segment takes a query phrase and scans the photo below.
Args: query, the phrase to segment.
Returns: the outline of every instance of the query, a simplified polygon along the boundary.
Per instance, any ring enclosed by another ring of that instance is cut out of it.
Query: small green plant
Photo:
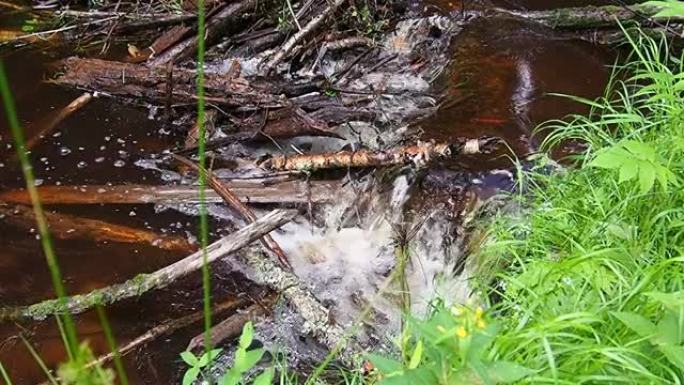
[[[254,331],[252,323],[248,321],[243,328],[235,354],[233,365],[221,378],[219,382],[220,385],[230,385],[247,384],[246,374],[256,366],[262,359],[265,352],[262,348],[248,350],[252,343],[253,339]],[[223,349],[214,349],[205,353],[200,357],[195,356],[192,352],[186,351],[181,353],[181,358],[189,367],[184,374],[182,382],[183,385],[190,385],[203,375],[202,371],[206,369],[215,359]],[[254,378],[251,385],[267,385],[272,383],[275,372],[273,368],[269,368]]]
[[[449,309],[440,305],[426,321],[410,320],[409,327],[412,332],[411,354],[402,362],[378,355],[369,355],[370,360],[379,372],[379,385],[420,384],[428,385],[441,384],[445,385],[456,384],[502,384],[514,382],[533,374],[533,371],[512,362],[494,359],[491,350],[491,346],[499,330],[498,326],[488,321],[482,308],[471,309],[467,307],[455,306]]]
[[[649,6],[653,6],[661,8],[659,12],[654,15],[656,17],[671,17],[684,15],[684,3],[678,0],[665,0],[663,1],[649,1],[643,4]]]
[[[183,377],[182,382],[183,385],[190,385],[202,374],[202,370],[208,366],[218,355],[221,351],[221,349],[214,349],[202,354],[199,358],[189,351],[185,351],[180,354],[181,358],[189,367],[186,371]]]
[[[252,343],[254,332],[253,324],[249,321],[243,328],[235,355],[233,366],[220,380],[220,385],[234,385],[247,383],[245,379],[245,374],[254,368],[262,359],[265,352],[262,348],[248,350]],[[252,385],[266,385],[272,383],[274,375],[274,369],[270,367],[254,378]]]

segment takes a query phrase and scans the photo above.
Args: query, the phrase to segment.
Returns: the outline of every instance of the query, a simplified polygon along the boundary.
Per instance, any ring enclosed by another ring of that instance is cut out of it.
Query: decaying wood
[[[210,171],[184,157],[177,155],[172,155],[175,159],[184,165],[193,169],[199,173],[204,173],[210,186],[227,204],[233,208],[249,223],[254,223],[257,219],[256,215],[245,204],[241,202],[239,198]],[[261,238],[261,242],[266,249],[281,263],[289,268],[292,268],[282,249],[279,245],[270,235],[266,234]]]
[[[197,247],[191,244],[184,238],[157,234],[150,231],[109,223],[104,221],[80,217],[59,213],[46,211],[44,214],[49,226],[50,233],[54,238],[63,240],[78,239],[85,239],[100,242],[108,242],[146,244],[165,250],[180,251],[187,253],[195,251]],[[36,228],[36,223],[33,211],[30,207],[22,205],[10,205],[0,202],[0,216],[2,220],[26,229]]]
[[[161,204],[170,205],[183,203],[198,204],[198,186],[174,186],[122,185],[44,186],[37,187],[42,203],[50,205],[71,204]],[[280,181],[273,184],[244,180],[222,181],[242,202],[249,203],[265,204],[278,203],[284,204],[293,203],[308,203],[309,197],[313,203],[322,203],[330,201],[341,186],[341,182],[333,181],[312,181],[308,183],[298,180]],[[25,189],[4,191],[0,193],[0,201],[11,203],[31,205],[30,197]],[[223,202],[222,198],[212,190],[207,190],[206,195],[206,203],[219,203]]]
[[[52,115],[45,121],[40,124],[41,128],[39,132],[35,134],[32,138],[28,140],[26,146],[28,150],[34,148],[44,137],[48,135],[63,121],[72,114],[80,109],[91,101],[94,96],[90,93],[86,92],[79,96],[66,106],[58,111],[56,114]]]
[[[345,339],[344,329],[330,316],[329,310],[324,307],[294,273],[285,269],[262,253],[256,252],[246,252],[240,260],[233,263],[245,262],[247,269],[246,274],[250,279],[258,284],[265,285],[281,295],[287,300],[297,314],[301,316],[305,321],[301,326],[301,331],[312,336],[320,343],[331,351],[339,349],[342,359],[349,359],[350,353],[358,349],[353,338]]]
[[[217,346],[240,335],[243,327],[247,322],[266,314],[270,311],[270,307],[274,301],[275,296],[271,296],[271,298],[267,298],[263,303],[254,304],[242,311],[239,311],[211,327],[210,336],[211,346]],[[190,341],[185,351],[191,351],[206,346],[204,340],[205,334],[201,333],[190,340]]]
[[[130,61],[136,63],[143,62],[156,56],[168,49],[182,39],[194,29],[190,27],[183,25],[174,26],[158,38],[148,47],[142,50],[133,57]]]
[[[117,349],[117,353],[121,356],[124,356],[135,349],[151,342],[165,335],[169,335],[177,331],[190,326],[200,321],[204,318],[204,311],[200,310],[179,318],[166,321],[156,326]],[[218,304],[212,306],[212,314],[218,314],[233,309],[237,309],[245,306],[247,301],[241,296],[236,298],[231,298]],[[86,368],[104,364],[113,359],[115,355],[114,351],[101,356],[85,365]],[[37,385],[50,385],[47,381]],[[58,382],[61,379],[57,378]]]
[[[498,10],[496,11],[514,15],[556,28],[578,28],[617,27],[618,23],[623,24],[631,22],[636,22],[642,24],[651,24],[654,22],[662,23],[671,22],[684,22],[684,16],[674,17],[656,17],[654,16],[661,8],[645,4],[635,4],[622,6],[618,5],[594,6],[563,8],[539,11],[520,11]]]
[[[166,86],[168,70],[167,66],[143,66],[132,63],[126,63],[96,59],[88,59],[72,57],[54,63],[62,75],[51,80],[55,84],[83,89],[88,89],[114,95],[145,99],[163,105],[167,98]],[[206,74],[205,81],[206,100],[212,103],[237,107],[262,106],[280,106],[282,101],[280,96],[271,94],[255,89],[245,80],[241,78],[235,78],[214,74]],[[194,104],[196,100],[196,72],[183,68],[173,67],[173,99],[175,103],[187,103]],[[263,88],[268,89],[268,85],[264,84]]]
[[[347,0],[334,0],[319,14],[312,19],[281,46],[281,47],[266,64],[262,68],[263,73],[267,74],[274,70],[277,65],[281,63],[286,56],[305,38],[319,28],[329,17],[333,15],[336,10]]]
[[[412,162],[420,164],[427,162],[435,158],[445,158],[458,155],[466,155],[489,152],[495,142],[489,139],[473,139],[456,143],[421,143],[414,145],[395,148],[383,151],[360,150],[356,151],[345,151],[306,155],[284,156],[276,156],[261,163],[261,166],[275,170],[313,170],[343,168],[377,167],[408,164]]]
[[[207,45],[216,41],[230,24],[236,22],[237,17],[251,9],[255,8],[258,2],[257,0],[244,0],[236,2],[230,3],[210,17],[207,23],[204,39]],[[195,35],[185,39],[172,48],[168,50],[163,54],[158,56],[150,61],[150,65],[160,65],[175,62],[190,57],[196,52],[198,39]]]
[[[180,278],[200,269],[203,265],[203,259],[204,252],[201,250],[183,259],[154,272],[147,274],[143,274],[122,283],[95,290],[89,293],[58,299],[51,299],[36,304],[23,307],[0,308],[0,321],[27,319],[43,320],[50,315],[67,312],[74,314],[81,313],[99,304],[104,306],[125,299],[139,296],[151,290],[166,287]],[[274,210],[255,222],[209,245],[206,250],[206,261],[209,263],[228,255],[248,245],[259,238],[293,219],[298,214],[293,210]]]

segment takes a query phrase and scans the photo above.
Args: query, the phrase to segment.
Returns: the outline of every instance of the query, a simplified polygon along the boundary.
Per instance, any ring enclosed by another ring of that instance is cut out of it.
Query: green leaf
[[[650,321],[641,315],[629,312],[611,312],[611,316],[612,315],[620,320],[624,324],[635,332],[640,336],[645,338],[650,337],[656,334],[656,326]]]
[[[653,186],[655,181],[656,175],[655,169],[653,165],[647,162],[641,162],[639,166],[639,181],[641,193],[646,193],[651,190]]]
[[[245,324],[242,331],[239,341],[239,346],[242,348],[247,349],[251,344],[253,340],[253,335],[254,331],[252,322],[250,321]]]
[[[634,155],[635,155],[644,160],[655,161],[656,157],[656,152],[654,148],[642,142],[631,140],[629,140],[622,143],[622,146]]]
[[[394,375],[402,372],[403,368],[402,364],[398,361],[378,355],[374,354],[366,354],[367,357],[371,362],[383,375],[388,376]]]
[[[241,373],[238,372],[235,368],[231,368],[220,380],[220,385],[237,385],[241,379]]]
[[[676,366],[681,370],[684,370],[684,347],[680,346],[664,345],[657,347],[669,361]]]
[[[660,303],[662,305],[674,312],[679,312],[684,306],[684,291],[677,291],[672,293],[656,292],[651,292],[645,293],[645,295]]]
[[[536,373],[532,370],[512,362],[502,361],[497,361],[490,364],[488,368],[488,375],[494,383],[509,383],[517,381]]]
[[[274,368],[269,368],[256,377],[253,382],[253,385],[269,385],[272,383],[275,371],[274,372]]]
[[[419,340],[413,352],[409,362],[408,367],[409,369],[413,369],[417,368],[420,363],[422,358],[423,348],[423,344],[421,340]]]
[[[218,356],[222,349],[214,349],[207,353],[204,353],[199,360],[197,366],[201,367],[205,367],[206,366]]]
[[[253,368],[261,359],[263,357],[264,351],[263,349],[256,349],[247,352],[238,360],[236,355],[235,367],[239,372],[243,373]]]
[[[418,369],[410,370],[399,375],[384,377],[382,381],[379,382],[378,385],[433,385],[440,383],[433,372],[435,368],[420,368]]]
[[[198,378],[200,371],[201,370],[197,367],[190,367],[185,373],[182,380],[182,385],[190,385]]]
[[[653,6],[661,8],[660,11],[655,14],[654,17],[673,17],[680,16],[684,15],[684,4],[676,0],[666,0],[664,1],[649,1],[644,3],[644,5],[649,6]]]
[[[191,352],[189,351],[185,351],[181,353],[180,352],[180,356],[185,363],[193,367],[198,366],[199,362],[198,358]]]
[[[684,340],[684,328],[681,322],[679,314],[675,314],[674,312],[668,312],[658,324],[657,327],[657,337],[652,341],[659,344],[676,345],[680,345]]]
[[[636,179],[639,167],[639,162],[632,159],[624,159],[620,167],[619,172],[619,182],[621,183],[629,180]]]
[[[627,154],[621,148],[617,147],[613,147],[599,152],[596,156],[589,164],[589,166],[607,169],[613,169],[621,167],[622,164]]]

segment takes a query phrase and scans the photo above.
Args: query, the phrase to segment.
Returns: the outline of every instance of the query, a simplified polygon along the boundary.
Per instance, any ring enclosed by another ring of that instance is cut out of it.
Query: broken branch
[[[165,287],[182,277],[200,269],[203,265],[206,256],[206,263],[210,263],[220,258],[230,254],[248,245],[259,238],[293,219],[298,213],[293,210],[274,210],[255,222],[213,243],[206,248],[206,252],[201,250],[181,260],[149,274],[143,274],[122,283],[95,290],[89,293],[62,298],[46,300],[36,304],[23,307],[0,308],[0,321],[15,320],[30,318],[43,321],[49,315],[67,312],[74,314],[81,313],[99,304],[104,306],[125,299],[139,296],[151,290]]]

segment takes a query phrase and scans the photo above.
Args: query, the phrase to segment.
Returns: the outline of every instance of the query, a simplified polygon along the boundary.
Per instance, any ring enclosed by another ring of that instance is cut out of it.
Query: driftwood
[[[275,296],[271,296],[271,298],[266,299],[265,303],[260,303],[254,304],[243,311],[239,311],[222,321],[211,327],[210,334],[210,342],[211,346],[215,346],[240,335],[243,327],[247,322],[257,317],[267,314]],[[201,333],[190,340],[186,350],[191,351],[205,346],[205,334]]]
[[[183,203],[199,203],[197,186],[159,186],[137,185],[85,185],[83,186],[42,186],[36,187],[42,203],[48,205],[71,204],[164,204],[169,205]],[[284,181],[272,184],[263,183],[245,180],[246,181],[222,181],[242,202],[260,204],[283,203],[323,203],[334,199],[334,194],[341,187],[341,183],[336,181],[315,181],[305,182],[300,180]],[[28,192],[24,189],[7,191],[0,193],[0,201],[11,203],[30,205],[31,201]],[[222,198],[212,190],[207,190],[206,195],[206,202],[213,203],[219,203],[223,202]]]
[[[122,225],[114,224],[99,220],[46,211],[44,214],[49,226],[50,233],[54,238],[63,240],[78,239],[84,239],[101,242],[107,241],[111,242],[141,244],[148,244],[164,250],[181,251],[187,253],[195,251],[197,247],[193,245],[184,238],[157,234],[153,232]],[[30,229],[35,227],[36,223],[33,210],[29,207],[22,205],[10,205],[0,202],[0,214],[2,220],[23,228]]]
[[[261,166],[275,170],[313,170],[343,168],[377,167],[408,164],[412,162],[417,163],[425,163],[434,158],[445,158],[458,155],[466,155],[490,152],[495,142],[489,139],[473,139],[454,144],[440,143],[420,143],[416,145],[394,148],[383,151],[360,150],[356,151],[345,151],[306,155],[284,156],[276,156],[261,163]]]
[[[210,171],[184,157],[177,155],[173,155],[174,159],[186,166],[191,168],[197,172],[205,174],[209,185],[226,203],[234,209],[249,223],[254,223],[257,219],[256,215],[225,185]],[[292,268],[282,249],[279,245],[270,235],[266,234],[261,238],[261,242],[266,249],[278,260],[285,266]]]
[[[109,94],[144,99],[163,105],[167,99],[167,80],[169,69],[165,66],[143,66],[132,63],[126,63],[96,59],[87,59],[72,57],[54,63],[61,72],[61,76],[55,78],[50,81],[59,85],[102,92]],[[206,73],[205,82],[206,100],[211,103],[244,108],[248,106],[281,106],[281,96],[266,93],[269,87],[266,83],[261,90],[254,89],[245,79]],[[196,73],[191,70],[173,67],[173,81],[172,98],[174,103],[187,103],[194,104],[196,100]]]
[[[209,18],[206,25],[206,29],[204,39],[207,45],[215,42],[229,25],[236,22],[237,17],[251,9],[255,8],[258,2],[257,0],[241,0],[227,5]],[[156,57],[149,61],[151,65],[156,66],[174,62],[190,57],[196,52],[198,39],[197,36],[192,36],[183,40],[163,54]]]
[[[536,22],[556,28],[569,28],[578,29],[604,27],[615,27],[620,23],[636,22],[642,24],[647,24],[673,22],[684,22],[684,16],[674,17],[657,17],[653,16],[661,9],[650,5],[638,4],[621,6],[617,5],[594,6],[562,8],[540,11],[522,11],[497,10],[497,12],[505,13],[532,20]]]
[[[267,74],[274,70],[277,65],[281,63],[286,56],[294,49],[296,45],[300,44],[302,40],[321,26],[346,0],[333,0],[323,11],[312,19],[281,46],[281,47],[266,64],[265,63],[262,69],[263,73]]]
[[[0,321],[27,319],[42,320],[51,315],[66,312],[74,314],[81,313],[99,304],[104,306],[125,299],[139,296],[153,289],[164,288],[180,278],[200,269],[203,265],[203,259],[204,252],[201,250],[185,258],[152,273],[140,275],[122,283],[95,290],[89,293],[58,299],[50,299],[36,304],[23,307],[0,308]],[[274,210],[255,222],[209,245],[206,250],[206,262],[210,263],[220,258],[228,255],[248,245],[259,238],[293,219],[298,214],[294,210]]]

